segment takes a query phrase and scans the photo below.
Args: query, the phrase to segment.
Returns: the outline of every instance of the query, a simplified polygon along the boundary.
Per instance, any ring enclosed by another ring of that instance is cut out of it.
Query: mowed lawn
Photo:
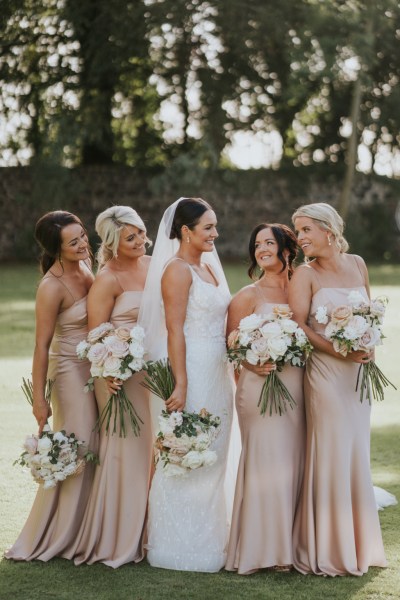
[[[49,562],[16,563],[0,558],[0,600],[53,600],[75,599],[118,600],[199,599],[273,599],[358,600],[399,599],[400,592],[400,506],[388,508],[380,515],[389,568],[383,570],[374,568],[362,577],[323,578],[265,571],[245,577],[231,573],[203,574],[176,572],[150,568],[145,561],[137,565],[127,565],[116,570],[100,565],[76,567],[66,560],[56,559]],[[36,486],[28,473],[11,464],[19,454],[24,436],[36,430],[34,419],[20,389],[21,377],[30,375],[34,328],[34,298],[38,272],[35,265],[21,265],[0,267],[0,542],[0,555],[15,540],[25,521],[35,494]],[[384,402],[373,406],[372,417],[371,465],[374,483],[400,496],[400,394],[389,388]],[[390,298],[385,327],[386,338],[384,347],[379,348],[376,361],[400,390],[400,377],[398,343],[400,336],[400,267],[383,266],[370,269],[373,295],[385,294]],[[248,282],[245,265],[227,264],[226,270],[233,292]]]

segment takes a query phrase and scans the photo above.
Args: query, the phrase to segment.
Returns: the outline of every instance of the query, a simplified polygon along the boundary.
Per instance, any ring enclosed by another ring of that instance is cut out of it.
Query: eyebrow
[[[262,243],[268,241],[272,241],[276,242],[275,238],[272,237],[270,238],[267,237],[262,240],[257,240],[256,239],[255,244],[260,243]]]

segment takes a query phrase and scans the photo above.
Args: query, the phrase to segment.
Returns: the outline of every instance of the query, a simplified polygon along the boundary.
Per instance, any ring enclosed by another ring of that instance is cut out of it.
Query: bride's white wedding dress
[[[211,448],[217,452],[218,460],[213,466],[191,471],[185,478],[168,477],[164,475],[161,461],[157,466],[150,491],[148,529],[148,560],[151,566],[177,570],[218,572],[225,565],[228,534],[228,510],[233,498],[226,498],[225,483],[227,457],[231,430],[233,407],[233,384],[229,366],[226,360],[225,331],[225,319],[231,295],[221,286],[216,287],[202,280],[192,268],[192,283],[189,293],[184,331],[186,343],[186,364],[188,380],[186,411],[195,413],[204,408],[221,418],[220,433]]]

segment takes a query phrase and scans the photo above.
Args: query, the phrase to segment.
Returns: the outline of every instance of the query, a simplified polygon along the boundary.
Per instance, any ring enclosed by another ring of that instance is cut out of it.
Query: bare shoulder
[[[297,283],[301,281],[309,283],[312,283],[314,276],[314,272],[315,270],[312,262],[308,263],[304,263],[300,265],[295,269],[293,274],[291,278],[291,282]]]
[[[45,275],[39,283],[37,290],[37,298],[43,299],[47,297],[61,300],[63,298],[65,289],[63,285],[57,277],[49,276]]]
[[[162,278],[163,281],[174,282],[180,283],[190,281],[190,283],[192,279],[192,275],[191,270],[189,264],[185,261],[181,259],[177,258],[173,258],[167,265],[164,271]]]
[[[348,257],[351,258],[356,261],[357,265],[362,269],[365,269],[366,271],[367,267],[366,264],[364,260],[361,256],[353,254],[349,254]]]
[[[103,290],[108,292],[115,296],[119,294],[120,288],[118,281],[112,271],[106,268],[104,268],[99,270],[90,289],[91,294],[102,292]]]
[[[254,302],[257,294],[257,291],[254,283],[244,287],[237,292],[233,297],[231,303],[240,304],[249,303]]]

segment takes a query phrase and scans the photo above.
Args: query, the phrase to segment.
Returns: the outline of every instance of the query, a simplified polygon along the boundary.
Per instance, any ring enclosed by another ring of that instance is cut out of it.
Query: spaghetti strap
[[[314,273],[318,284],[320,289],[324,288],[323,287],[323,286],[321,282],[320,278],[315,268],[312,269]]]
[[[357,259],[355,255],[352,255],[355,262],[357,266],[357,268],[361,276],[362,281],[365,286],[365,277],[360,268],[360,266]]]
[[[122,285],[116,273],[112,271],[110,271],[116,280],[118,284],[121,288],[124,293],[126,291]]]
[[[51,272],[51,270],[47,271],[63,285],[68,292],[72,298],[74,303],[77,301],[76,299],[68,287],[62,279],[62,277],[58,277]]]

